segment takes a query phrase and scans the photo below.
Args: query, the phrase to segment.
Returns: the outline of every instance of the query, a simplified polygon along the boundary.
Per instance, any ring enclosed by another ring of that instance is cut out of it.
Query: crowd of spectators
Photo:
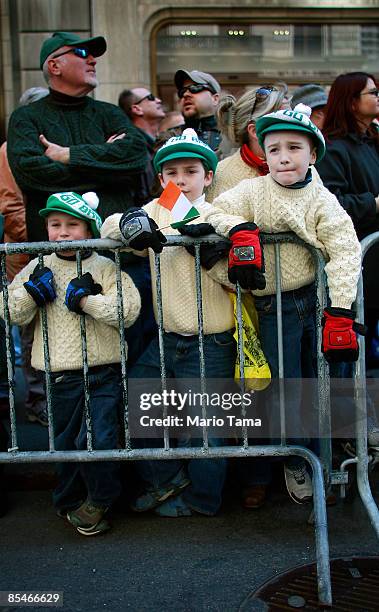
[[[101,236],[125,241],[121,258],[129,378],[160,378],[154,254],[160,252],[164,338],[169,378],[200,377],[194,248],[165,247],[166,235],[178,235],[167,210],[156,199],[173,182],[199,212],[199,218],[178,231],[193,238],[218,233],[226,239],[217,246],[202,244],[200,253],[203,294],[206,375],[215,378],[233,378],[236,355],[233,309],[228,293],[235,291],[236,282],[254,295],[263,347],[274,378],[278,378],[274,254],[273,246],[262,246],[258,233],[294,232],[304,241],[324,251],[330,303],[324,314],[322,351],[334,376],[350,377],[358,352],[353,306],[361,263],[359,240],[379,229],[379,91],[374,76],[360,71],[338,76],[328,91],[317,83],[306,83],[290,93],[286,84],[280,81],[248,87],[237,97],[223,90],[214,75],[196,70],[178,69],[174,75],[177,108],[168,110],[158,96],[140,83],[119,93],[118,106],[95,99],[90,94],[97,88],[96,65],[108,46],[102,35],[85,39],[71,32],[56,32],[41,44],[40,63],[48,89],[34,88],[25,92],[9,121],[8,140],[0,147],[0,211],[4,221],[3,242],[75,240]],[[83,275],[77,276],[74,251],[60,251],[45,258],[44,266],[24,255],[6,257],[12,324],[20,326],[27,391],[27,418],[47,426],[39,308],[46,307],[52,347],[53,406],[57,449],[85,448],[87,431],[83,411],[85,392],[81,379],[80,316],[94,323],[87,334],[94,448],[114,448],[117,444],[117,414],[122,412],[119,365],[121,357],[115,334],[117,323],[115,269],[110,251],[101,255],[83,250]],[[138,471],[142,488],[132,504],[134,511],[154,510],[160,516],[214,515],[220,509],[227,460],[195,460],[184,463],[176,461],[140,461]],[[314,266],[302,245],[281,245],[282,287],[285,347],[284,374],[285,378],[313,378],[316,358]],[[110,528],[105,515],[120,492],[120,481],[113,464],[58,467],[58,483],[54,495],[55,510],[84,535],[95,535]],[[376,272],[379,244],[367,254],[364,271],[367,364],[378,366],[374,349],[379,324],[379,282]],[[264,504],[270,482],[270,460],[258,459],[239,466],[245,508],[258,508]],[[284,472],[288,493],[297,504],[310,502],[313,484],[303,461],[286,461]],[[8,447],[6,419],[8,413],[4,324],[0,329],[1,353],[0,408],[0,452]],[[379,430],[374,418],[368,437],[370,445],[379,446]],[[266,406],[280,403],[274,392],[266,393]],[[298,401],[292,399],[292,416],[299,413]],[[300,433],[289,441],[307,444]],[[0,515],[6,511],[6,497],[3,491]],[[224,441],[211,439],[209,444],[222,445]]]

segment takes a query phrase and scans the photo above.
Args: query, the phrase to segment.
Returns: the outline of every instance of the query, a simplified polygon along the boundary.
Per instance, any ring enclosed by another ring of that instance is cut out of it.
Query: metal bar
[[[128,392],[127,369],[127,361],[125,335],[124,316],[124,310],[123,297],[122,282],[120,262],[120,253],[117,249],[115,252],[116,275],[117,297],[117,302],[118,320],[120,340],[121,372],[121,378],[123,401],[124,432],[125,438],[125,448],[131,450],[130,436],[128,418],[129,420],[128,403]]]
[[[42,332],[44,356],[45,378],[46,402],[48,418],[49,451],[55,450],[54,429],[54,425],[52,403],[51,367],[49,349],[48,326],[46,307],[44,304],[39,310],[42,326]],[[41,252],[38,257],[40,267],[44,266],[43,254]]]
[[[89,381],[88,364],[86,329],[86,316],[84,312],[80,316],[80,326],[82,346],[83,370],[84,392],[84,410],[86,423],[87,437],[87,451],[93,451],[92,436],[92,422],[90,406]],[[77,273],[78,277],[81,278],[82,274],[82,263],[80,250],[76,252]]]
[[[280,244],[275,243],[274,247],[275,251],[275,266],[276,288],[277,312],[277,330],[278,352],[278,373],[279,395],[280,418],[281,428],[281,444],[284,444],[286,440],[285,409],[284,377],[283,341],[282,316],[281,282],[280,253]]]
[[[369,516],[372,525],[379,538],[379,513],[378,508],[372,494],[368,477],[368,465],[369,463],[367,449],[367,396],[366,381],[365,358],[365,344],[363,335],[358,337],[359,349],[359,358],[356,365],[354,384],[354,397],[356,405],[356,440],[357,462],[357,483],[359,494]],[[363,279],[361,273],[358,285],[357,297],[356,304],[358,321],[364,321],[364,315]],[[362,251],[362,262],[367,252],[372,245],[379,241],[379,231],[365,238],[361,243]]]
[[[240,386],[242,397],[244,397],[245,387],[245,376],[244,337],[242,309],[242,291],[239,283],[237,281],[236,288],[236,295],[237,299],[236,304],[237,324],[238,340],[237,348],[239,359],[239,366]],[[244,448],[248,448],[248,439],[247,426],[242,426],[242,439]],[[246,409],[244,400],[242,400],[241,411],[241,416],[243,419],[246,415]]]
[[[160,268],[160,256],[156,253],[154,258],[156,279],[157,303],[158,333],[160,360],[161,384],[162,392],[167,389],[164,340],[163,316],[162,299],[161,277]],[[164,429],[164,449],[167,451],[170,447],[170,443],[168,429],[166,426]],[[163,418],[167,417],[167,407],[164,403],[163,410]]]
[[[9,308],[9,298],[7,282],[6,267],[6,260],[4,254],[1,257],[1,281],[3,289],[4,303],[4,314],[5,330],[6,352],[8,378],[9,398],[10,416],[11,434],[11,447],[9,450],[13,452],[18,451],[18,446],[16,422],[15,403],[15,375],[14,366],[11,354],[11,328]]]
[[[199,357],[200,379],[202,399],[201,400],[202,418],[207,419],[207,414],[206,407],[203,401],[204,394],[206,391],[206,384],[205,379],[206,373],[205,369],[204,346],[204,334],[203,317],[202,296],[201,275],[200,252],[200,245],[195,243],[195,272],[196,294],[198,317],[199,345]],[[203,441],[203,448],[208,450],[208,429],[205,425],[202,429]]]

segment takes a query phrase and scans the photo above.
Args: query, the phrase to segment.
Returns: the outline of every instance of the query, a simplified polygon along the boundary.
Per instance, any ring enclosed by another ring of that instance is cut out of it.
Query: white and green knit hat
[[[93,192],[87,192],[81,196],[74,192],[53,193],[47,200],[46,208],[40,210],[38,215],[45,217],[54,211],[58,212],[62,212],[67,214],[84,220],[88,222],[94,238],[100,237],[100,231],[102,224],[102,219],[96,211],[99,201],[97,194]]]
[[[204,142],[200,140],[196,132],[191,128],[186,128],[180,136],[176,136],[169,139],[157,152],[154,158],[153,162],[155,170],[160,173],[162,170],[162,165],[166,162],[173,159],[194,158],[200,159],[208,170],[215,172],[217,166],[218,160],[216,153]]]
[[[299,104],[292,110],[280,110],[263,116],[257,119],[255,123],[256,136],[261,147],[264,148],[264,140],[267,134],[274,131],[286,131],[290,130],[304,132],[311,136],[315,143],[317,154],[317,162],[321,160],[325,153],[325,141],[321,132],[317,127],[310,119],[312,109],[304,104]]]

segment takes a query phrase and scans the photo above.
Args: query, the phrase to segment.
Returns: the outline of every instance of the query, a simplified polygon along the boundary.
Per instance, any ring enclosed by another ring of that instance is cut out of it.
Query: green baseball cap
[[[195,131],[191,128],[186,128],[180,136],[170,138],[157,152],[154,158],[153,163],[156,172],[161,172],[163,163],[173,159],[188,158],[197,158],[201,160],[209,170],[215,171],[218,163],[218,159],[216,154],[207,144],[200,140]]]
[[[320,161],[324,156],[325,152],[325,141],[321,132],[310,119],[311,112],[311,108],[303,104],[299,104],[292,110],[281,110],[265,115],[257,119],[255,123],[255,128],[258,141],[261,147],[264,148],[264,140],[267,134],[274,131],[292,131],[290,130],[305,132],[311,136],[315,143],[317,155],[316,162]]]
[[[93,192],[86,193],[81,196],[74,192],[64,192],[53,194],[48,198],[46,208],[40,210],[38,214],[42,217],[46,217],[52,212],[62,212],[67,214],[84,220],[89,223],[94,238],[100,237],[100,231],[102,224],[102,220],[98,213],[93,209],[97,207],[99,201],[97,195]]]
[[[42,45],[40,53],[40,68],[42,69],[45,62],[49,55],[64,46],[70,46],[77,47],[84,46],[88,48],[93,57],[98,57],[105,53],[107,46],[104,37],[100,36],[85,39],[81,39],[77,34],[70,32],[59,31],[54,33],[51,37],[45,40]]]

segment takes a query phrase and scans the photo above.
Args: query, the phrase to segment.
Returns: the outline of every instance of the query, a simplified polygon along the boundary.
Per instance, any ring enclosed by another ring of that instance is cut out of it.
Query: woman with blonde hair
[[[221,98],[217,111],[218,123],[222,133],[227,137],[233,147],[239,147],[236,152],[219,163],[213,183],[207,192],[207,201],[211,202],[221,193],[235,186],[242,180],[268,174],[268,168],[264,158],[264,153],[259,145],[255,132],[255,120],[264,115],[288,107],[287,87],[283,82],[256,88],[246,91],[238,100],[233,96],[228,94]]]

